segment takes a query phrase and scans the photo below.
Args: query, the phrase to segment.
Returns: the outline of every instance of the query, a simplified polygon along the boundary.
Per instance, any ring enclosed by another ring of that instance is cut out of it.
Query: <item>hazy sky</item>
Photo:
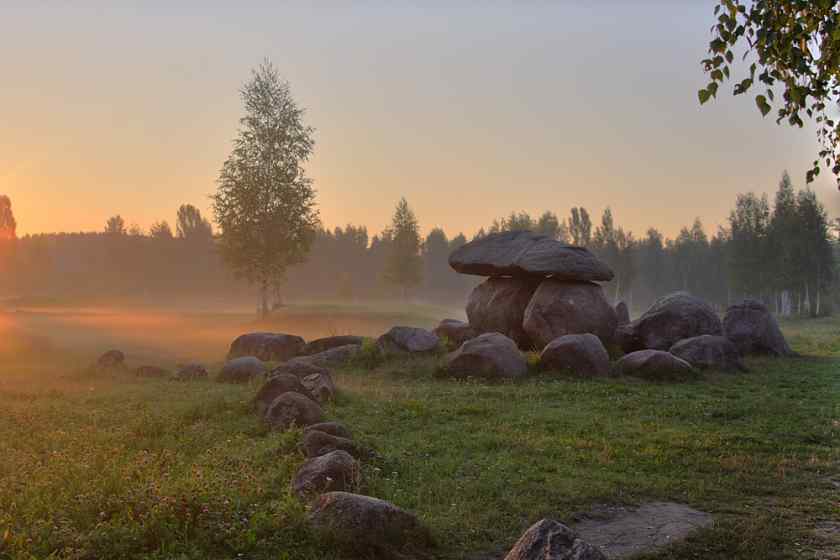
[[[812,130],[796,131],[761,119],[750,98],[726,96],[700,109],[695,92],[705,81],[700,67],[712,22],[712,0],[618,0],[533,2],[292,2],[36,1],[0,0],[0,192],[11,196],[21,232],[99,230],[113,213],[145,228],[158,219],[173,221],[178,204],[194,203],[207,212],[217,173],[230,149],[240,114],[239,87],[265,56],[274,60],[317,132],[316,153],[308,169],[316,184],[322,219],[327,226],[366,223],[373,234],[388,223],[398,197],[406,195],[425,232],[433,226],[469,234],[511,210],[552,210],[565,217],[571,205],[585,205],[596,217],[610,204],[618,222],[639,234],[652,224],[670,235],[699,215],[710,230],[727,215],[738,191],[772,191],[785,167],[800,186],[817,147]],[[840,194],[826,178],[814,187],[834,215],[840,214]]]

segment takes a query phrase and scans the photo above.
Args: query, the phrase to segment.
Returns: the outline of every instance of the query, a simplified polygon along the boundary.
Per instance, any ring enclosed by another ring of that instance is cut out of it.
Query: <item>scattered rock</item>
[[[714,335],[722,335],[721,321],[713,308],[704,301],[685,292],[678,292],[659,298],[639,319],[619,327],[617,332],[619,344],[626,353],[644,349],[667,350],[680,340],[705,334]]]
[[[488,235],[472,241],[455,250],[449,257],[449,265],[459,273],[487,276],[520,276],[525,275],[541,277],[552,276],[559,279],[575,281],[609,281],[615,276],[607,264],[597,258],[585,248],[567,245],[546,236],[526,231],[512,231]]]
[[[630,323],[630,314],[627,305],[624,301],[621,301],[616,304],[615,309],[617,321],[617,325],[622,325]]]
[[[217,381],[227,383],[246,383],[255,378],[265,375],[267,370],[265,365],[257,357],[248,356],[233,359],[227,362],[223,367],[217,378]]]
[[[147,365],[145,366],[141,366],[135,369],[134,373],[137,377],[150,378],[167,378],[171,376],[170,371],[160,367],[156,366]]]
[[[619,375],[627,375],[652,380],[678,380],[694,376],[696,372],[689,363],[665,351],[648,349],[634,352],[627,354],[617,361],[614,367],[614,374]]]
[[[340,450],[336,450],[321,456],[308,459],[297,472],[291,483],[293,493],[303,500],[322,493],[336,491],[352,491],[356,489],[359,483],[360,473],[358,462],[347,452]]]
[[[523,320],[526,309],[540,281],[532,278],[490,278],[474,288],[469,297],[466,308],[469,323],[477,333],[500,333],[514,340],[520,348],[527,349],[531,348],[531,342],[523,327]]]
[[[318,339],[311,341],[304,346],[302,353],[304,356],[316,354],[338,347],[351,345],[360,346],[364,343],[364,337],[352,335],[337,335]]]
[[[252,356],[264,361],[286,361],[300,354],[305,345],[305,341],[299,336],[279,333],[257,332],[242,335],[236,338],[231,345],[228,355],[228,360],[243,357]]]
[[[105,369],[116,369],[125,367],[125,356],[123,352],[119,350],[109,350],[100,356],[97,360],[96,364],[98,368]]]
[[[453,319],[443,319],[433,331],[439,338],[444,339],[444,338],[456,347],[471,339],[476,337],[478,334],[474,328],[469,324],[459,320]]]
[[[329,434],[334,436],[348,439],[352,439],[352,434],[348,428],[344,424],[332,421],[334,422],[324,422],[312,425],[305,428],[304,432],[314,431],[318,431]]]
[[[270,372],[269,377],[281,374],[289,374],[298,377],[299,379],[312,374],[325,373],[330,373],[327,368],[313,364],[307,357],[300,357],[281,364],[276,367]]]
[[[487,333],[467,341],[457,350],[445,356],[444,369],[452,377],[467,377],[471,376],[494,379],[517,378],[527,375],[527,362],[514,341],[500,333]]]
[[[407,353],[411,354],[430,353],[438,349],[441,340],[433,333],[427,330],[415,327],[395,326],[377,339],[377,346],[386,353]]]
[[[296,376],[286,373],[281,373],[272,376],[265,382],[258,392],[254,399],[254,405],[257,412],[260,416],[264,415],[272,403],[281,395],[288,392],[293,392],[298,393],[310,398],[313,398],[311,394]]]
[[[599,338],[592,334],[587,333],[561,336],[551,341],[542,351],[539,362],[540,369],[558,371],[568,371],[578,375],[604,377],[610,375],[610,361],[608,352]]]
[[[325,536],[350,550],[359,557],[372,554],[387,558],[421,558],[434,544],[430,531],[413,515],[388,502],[375,498],[344,492],[330,492],[321,495],[315,502],[309,516],[310,524]]]
[[[301,378],[301,382],[310,394],[320,403],[324,403],[335,399],[336,387],[329,372],[324,371],[322,372],[308,374]]]
[[[741,360],[739,351],[733,343],[723,336],[702,335],[697,337],[682,340],[673,345],[670,349],[670,353],[684,360],[697,369],[714,369],[724,371],[747,371]]]
[[[606,560],[606,556],[595,546],[583,540],[571,529],[562,523],[547,519],[542,519],[527,530],[516,543],[510,552],[506,555],[504,560]]]
[[[186,381],[204,379],[208,378],[209,375],[207,370],[203,365],[195,363],[187,363],[179,366],[175,375],[175,379],[181,381]]]
[[[617,324],[616,312],[606,298],[600,285],[589,282],[571,282],[554,279],[546,279],[540,284],[525,310],[523,325],[525,331],[536,348],[541,349],[558,337],[570,334],[578,334],[591,333],[601,339],[604,344],[610,344],[613,340]]]
[[[296,367],[300,364],[323,368],[337,367],[345,365],[359,352],[360,346],[352,344],[337,347],[315,354],[294,358],[286,363],[287,366]]]
[[[323,418],[323,413],[319,405],[311,399],[299,393],[291,392],[286,392],[277,397],[269,406],[264,416],[265,421],[273,428],[283,430],[295,426],[304,427],[321,422]]]
[[[599,547],[610,560],[632,557],[644,553],[650,553],[685,539],[690,533],[713,525],[713,519],[711,515],[677,503],[657,503],[645,504],[637,508],[615,507],[602,507],[583,516],[581,521],[573,525],[574,530],[585,540]]]
[[[726,337],[734,343],[742,355],[757,354],[768,354],[781,357],[790,357],[796,355],[789,346],[782,333],[775,318],[766,306],[759,301],[747,299],[740,303],[729,307],[724,317],[723,326]]]
[[[307,458],[311,458],[321,456],[336,450],[341,450],[346,452],[354,457],[359,458],[369,455],[369,452],[357,444],[351,439],[334,435],[316,430],[312,429],[306,431],[302,443],[302,447]]]

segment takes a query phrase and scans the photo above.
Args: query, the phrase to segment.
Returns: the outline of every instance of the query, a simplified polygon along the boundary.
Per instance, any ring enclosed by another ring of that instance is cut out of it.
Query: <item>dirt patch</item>
[[[625,558],[645,552],[650,552],[682,540],[693,531],[711,526],[714,520],[710,514],[696,510],[682,504],[662,502],[652,502],[635,508],[614,506],[601,506],[585,514],[577,515],[572,528],[587,542],[599,546],[606,556],[611,559]]]

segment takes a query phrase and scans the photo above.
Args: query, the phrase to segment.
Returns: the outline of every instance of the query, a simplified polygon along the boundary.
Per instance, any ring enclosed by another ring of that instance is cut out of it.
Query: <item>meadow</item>
[[[783,323],[785,334],[802,359],[750,358],[748,374],[705,373],[697,382],[660,384],[619,379],[589,380],[538,374],[516,384],[457,382],[435,376],[437,357],[390,360],[370,365],[352,365],[334,372],[340,393],[326,415],[348,425],[358,440],[378,452],[363,468],[363,491],[416,513],[430,527],[438,543],[434,554],[443,559],[499,559],[527,526],[544,516],[568,520],[601,504],[636,504],[654,500],[681,502],[714,515],[715,525],[648,559],[728,559],[835,558],[840,546],[826,524],[840,520],[840,318]],[[254,414],[250,402],[260,384],[233,386],[208,381],[184,383],[94,372],[87,367],[100,353],[116,345],[125,351],[131,365],[172,365],[180,360],[200,359],[217,369],[234,335],[263,328],[297,333],[307,337],[352,332],[374,337],[396,323],[429,326],[455,311],[427,306],[351,306],[316,304],[290,307],[266,324],[253,324],[245,311],[176,313],[139,309],[19,309],[0,318],[0,559],[202,558],[298,559],[347,558],[308,530],[305,507],[289,491],[289,480],[304,458],[298,448],[300,431],[270,432]]]

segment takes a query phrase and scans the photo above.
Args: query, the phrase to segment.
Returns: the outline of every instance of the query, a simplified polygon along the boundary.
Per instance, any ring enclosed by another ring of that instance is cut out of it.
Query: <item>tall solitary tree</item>
[[[421,242],[418,223],[415,215],[408,205],[406,198],[402,198],[397,205],[389,232],[392,240],[390,250],[385,268],[385,280],[400,287],[405,298],[410,288],[419,284],[422,280],[423,262],[420,254]]]
[[[124,235],[127,233],[124,219],[119,215],[115,215],[108,219],[104,230],[106,234],[115,235]]]
[[[17,225],[12,210],[11,201],[9,197],[5,195],[0,195],[0,240],[12,240],[16,239],[16,227]]]
[[[276,68],[267,60],[256,69],[241,91],[244,112],[232,152],[222,167],[218,180],[218,189],[213,198],[213,211],[221,232],[219,245],[223,258],[236,274],[259,287],[261,296],[261,312],[265,316],[269,310],[268,293],[282,284],[288,266],[304,262],[320,222],[315,203],[315,190],[303,167],[311,155],[314,145],[314,130],[303,123],[304,110],[293,99],[288,82],[281,79]]]

